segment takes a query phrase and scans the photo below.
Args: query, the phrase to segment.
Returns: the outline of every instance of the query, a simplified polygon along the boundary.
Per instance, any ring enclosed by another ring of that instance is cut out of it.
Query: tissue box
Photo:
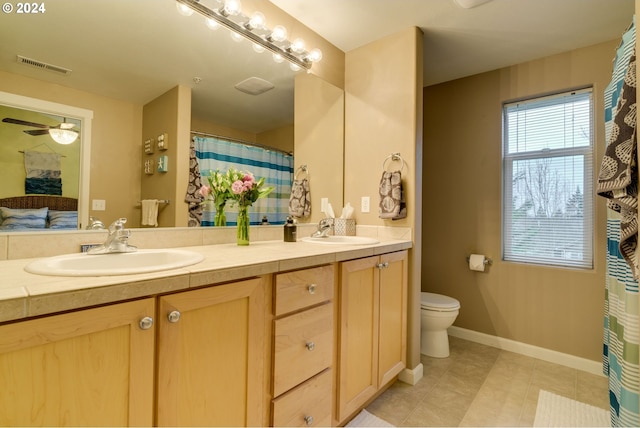
[[[356,236],[356,224],[355,219],[347,219],[335,218],[333,224],[333,229],[334,235],[341,236]]]

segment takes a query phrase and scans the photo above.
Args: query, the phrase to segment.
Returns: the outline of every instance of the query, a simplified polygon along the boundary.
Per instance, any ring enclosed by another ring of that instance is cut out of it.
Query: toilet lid
[[[460,304],[459,301],[451,297],[446,296],[438,294],[426,292],[421,292],[421,307],[426,308],[433,308],[437,310],[456,310],[460,308]]]

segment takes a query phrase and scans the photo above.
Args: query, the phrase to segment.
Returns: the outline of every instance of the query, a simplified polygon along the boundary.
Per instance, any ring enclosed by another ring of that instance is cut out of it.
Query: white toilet
[[[452,325],[459,313],[460,305],[459,301],[450,297],[438,294],[426,292],[421,292],[421,354],[432,357],[445,358],[449,356],[449,343],[448,339],[447,328]]]

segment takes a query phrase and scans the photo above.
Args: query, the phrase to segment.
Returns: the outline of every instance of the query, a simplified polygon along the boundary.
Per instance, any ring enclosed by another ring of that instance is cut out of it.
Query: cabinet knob
[[[177,323],[179,320],[181,316],[181,314],[179,311],[175,310],[173,311],[171,311],[167,316],[168,321],[172,323]]]
[[[313,416],[309,415],[304,417],[304,420],[307,426],[309,426],[313,425],[314,420]]]
[[[380,269],[386,268],[390,265],[389,264],[388,262],[383,262],[385,263],[380,263],[375,266]]]
[[[313,351],[315,348],[315,343],[313,342],[308,342],[305,344],[306,348],[310,351]]]
[[[148,316],[141,319],[140,318],[139,325],[140,329],[145,330],[146,330],[150,329],[153,325],[153,318]]]
[[[316,284],[310,284],[308,287],[308,291],[311,295],[315,294],[317,286]]]

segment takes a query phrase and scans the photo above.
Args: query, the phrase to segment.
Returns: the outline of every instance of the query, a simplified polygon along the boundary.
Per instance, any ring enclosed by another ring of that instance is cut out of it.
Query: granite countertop
[[[412,248],[411,240],[395,239],[380,239],[380,243],[368,245],[327,245],[304,242],[261,241],[253,242],[248,246],[238,246],[234,244],[205,245],[178,248],[199,253],[205,257],[202,262],[187,267],[141,274],[93,277],[72,277],[36,275],[25,271],[24,267],[35,259],[0,260],[0,322],[15,320],[149,296],[257,276],[387,253]]]

